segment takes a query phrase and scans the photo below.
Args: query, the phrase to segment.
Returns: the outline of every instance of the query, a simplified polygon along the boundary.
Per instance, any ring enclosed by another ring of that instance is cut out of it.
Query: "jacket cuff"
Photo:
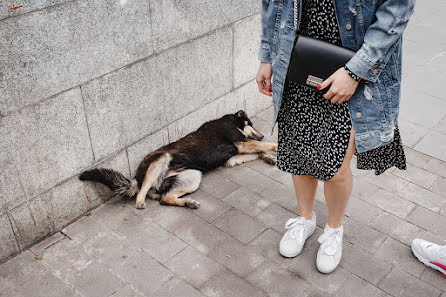
[[[364,44],[355,54],[345,65],[351,71],[361,78],[372,82],[376,82],[380,74],[384,67],[380,67],[377,63],[375,63],[368,59],[364,49]]]
[[[271,55],[270,51],[270,47],[268,43],[266,42],[261,42],[261,43],[258,54],[258,60],[262,62],[271,63],[272,63]]]

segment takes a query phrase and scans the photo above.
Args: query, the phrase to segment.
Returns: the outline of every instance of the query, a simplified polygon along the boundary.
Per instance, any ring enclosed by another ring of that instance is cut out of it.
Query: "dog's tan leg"
[[[140,190],[137,195],[136,200],[136,208],[141,209],[145,208],[146,204],[145,203],[145,199],[147,194],[150,189],[159,178],[167,172],[169,164],[172,158],[171,154],[165,153],[155,161],[151,163],[147,170]]]
[[[268,152],[263,152],[258,154],[260,154],[260,159],[264,160],[267,163],[272,165],[276,165],[277,163],[277,158],[275,156]]]
[[[171,189],[161,198],[160,203],[178,206],[186,206],[190,208],[197,208],[200,206],[199,202],[190,198],[178,198],[184,195],[193,192],[197,190],[201,181],[202,173],[201,171],[192,169],[188,169],[180,172],[176,177],[176,186]]]
[[[248,154],[242,154],[236,155],[227,160],[224,165],[227,167],[231,167],[247,162],[261,158],[260,153],[250,153]]]
[[[252,153],[263,152],[272,151],[277,152],[277,144],[273,143],[264,142],[255,140],[247,140],[249,141],[236,142],[235,145],[237,148],[239,153]]]

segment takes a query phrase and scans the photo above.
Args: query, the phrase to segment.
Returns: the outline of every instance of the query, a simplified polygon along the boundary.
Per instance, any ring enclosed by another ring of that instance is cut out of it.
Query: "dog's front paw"
[[[273,152],[277,152],[278,150],[278,145],[277,144],[273,144],[272,152],[273,150]]]
[[[135,207],[137,208],[135,209],[145,209],[146,207],[146,203],[144,202],[138,202],[140,203],[136,203]]]
[[[262,159],[267,163],[271,165],[276,165],[277,163],[277,158],[273,155],[268,153],[264,153],[262,156]]]
[[[199,202],[195,200],[192,200],[185,203],[186,208],[187,207],[193,209],[198,209],[200,207],[200,203]]]

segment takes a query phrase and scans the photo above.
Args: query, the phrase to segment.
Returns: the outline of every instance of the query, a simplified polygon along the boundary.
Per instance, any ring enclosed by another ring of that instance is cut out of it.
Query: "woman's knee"
[[[352,173],[349,166],[345,166],[340,168],[333,177],[326,181],[326,182],[331,183],[344,183],[348,181],[352,178]]]

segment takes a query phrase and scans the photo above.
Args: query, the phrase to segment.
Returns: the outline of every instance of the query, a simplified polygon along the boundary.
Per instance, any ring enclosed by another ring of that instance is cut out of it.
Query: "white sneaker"
[[[330,273],[336,269],[340,262],[342,255],[343,226],[336,228],[330,228],[327,223],[324,229],[324,233],[318,238],[318,242],[321,243],[318,251],[317,256],[316,262],[318,270],[323,273]]]
[[[316,214],[313,212],[311,221],[300,216],[296,218],[292,218],[287,221],[285,225],[286,231],[281,240],[279,249],[282,256],[287,257],[294,257],[301,253],[305,242],[308,237],[313,234],[316,228]]]
[[[413,253],[420,261],[426,265],[439,271],[446,275],[446,246],[440,246],[424,240],[420,239],[413,239],[411,246]]]

